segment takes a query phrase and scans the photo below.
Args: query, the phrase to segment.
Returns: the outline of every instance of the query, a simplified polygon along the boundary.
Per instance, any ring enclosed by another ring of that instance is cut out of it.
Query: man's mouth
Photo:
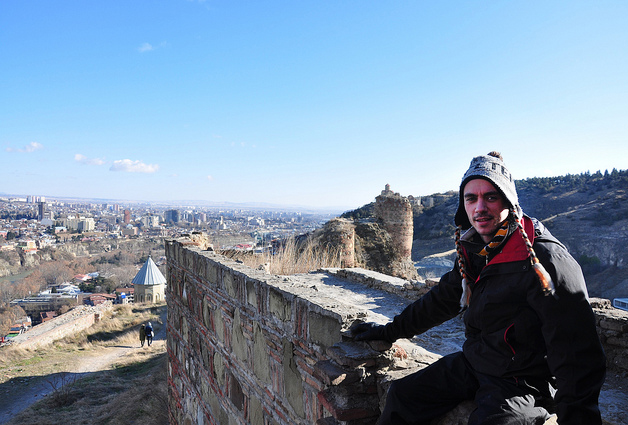
[[[480,217],[476,217],[475,216],[474,221],[479,222],[484,222],[491,221],[492,219],[492,217],[488,216],[484,216]]]

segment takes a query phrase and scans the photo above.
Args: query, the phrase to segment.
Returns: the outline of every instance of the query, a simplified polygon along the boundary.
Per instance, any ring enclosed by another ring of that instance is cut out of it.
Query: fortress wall
[[[287,277],[271,276],[201,248],[186,238],[167,242],[168,272],[168,342],[169,366],[168,375],[170,424],[175,425],[209,424],[214,425],[374,425],[390,382],[432,362],[439,357],[410,341],[401,340],[392,345],[381,342],[355,342],[343,332],[356,320],[389,320],[409,302],[427,288],[414,288],[408,281],[360,269],[334,269]],[[612,368],[627,371],[625,358],[628,334],[628,314],[612,308],[609,301],[592,299],[592,303],[598,322],[598,328]],[[474,405],[466,401],[433,424],[440,425],[465,423]]]
[[[313,424],[329,415],[330,404],[319,394],[328,386],[317,370],[329,357],[326,350],[341,339],[341,327],[351,314],[313,302],[317,292],[308,285],[292,288],[290,283],[277,276],[270,276],[209,251],[204,251],[188,240],[180,239],[166,243],[168,263],[168,289],[166,297],[168,303],[169,405],[170,424],[220,424],[284,425]]]
[[[44,346],[70,335],[74,335],[79,332],[90,327],[100,318],[103,309],[111,308],[111,302],[97,307],[80,306],[64,314],[34,327],[30,330],[14,338],[12,344],[19,344],[20,348],[33,349]]]

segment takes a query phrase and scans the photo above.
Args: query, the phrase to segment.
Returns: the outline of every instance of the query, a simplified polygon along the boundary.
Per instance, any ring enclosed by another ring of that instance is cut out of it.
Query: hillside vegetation
[[[27,297],[65,282],[72,282],[75,275],[99,272],[99,277],[80,284],[80,289],[86,292],[98,292],[113,293],[116,288],[129,285],[139,269],[151,254],[155,259],[163,255],[163,241],[151,240],[129,240],[106,245],[101,242],[68,242],[57,249],[45,248],[32,255],[24,255],[16,251],[0,252],[0,334],[5,336],[16,319],[25,316],[25,312],[18,306],[13,306],[9,303],[15,299]],[[13,275],[23,275],[18,279],[9,279]]]

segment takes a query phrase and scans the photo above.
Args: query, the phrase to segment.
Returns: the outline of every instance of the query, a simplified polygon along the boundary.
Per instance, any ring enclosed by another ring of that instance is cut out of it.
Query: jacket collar
[[[508,238],[500,252],[495,255],[489,262],[488,264],[495,264],[518,261],[524,260],[529,258],[530,254],[527,248],[524,240],[519,229],[516,229]],[[535,233],[535,226],[532,220],[527,216],[523,216],[522,220],[524,228],[532,245],[534,243]],[[461,240],[468,246],[472,246],[476,244],[474,240],[477,233],[473,227],[472,227],[461,236]],[[472,247],[469,251],[474,251]]]

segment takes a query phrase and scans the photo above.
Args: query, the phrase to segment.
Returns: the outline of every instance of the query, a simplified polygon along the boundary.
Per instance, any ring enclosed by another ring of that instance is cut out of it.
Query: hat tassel
[[[555,287],[552,278],[546,270],[538,260],[534,257],[532,266],[534,270],[537,275],[542,286],[543,292],[547,295],[555,295]]]

